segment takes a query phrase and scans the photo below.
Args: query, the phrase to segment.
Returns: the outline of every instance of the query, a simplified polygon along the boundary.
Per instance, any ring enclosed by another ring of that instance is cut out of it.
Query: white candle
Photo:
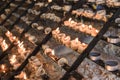
[[[62,43],[68,47],[70,46],[70,40],[71,40],[70,36],[66,36],[65,38],[62,38]]]
[[[76,38],[76,39],[71,41],[71,45],[70,46],[73,50],[77,50],[80,43],[81,45],[81,43],[78,39],[79,38]]]

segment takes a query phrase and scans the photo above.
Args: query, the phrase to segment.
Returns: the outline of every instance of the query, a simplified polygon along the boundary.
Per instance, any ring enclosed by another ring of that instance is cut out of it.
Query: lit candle
[[[18,51],[22,57],[25,57],[25,54],[23,53],[26,53],[26,48],[24,47],[23,40],[22,42],[18,41]]]
[[[1,66],[1,70],[4,74],[6,71],[6,67],[3,63]]]
[[[52,0],[48,0],[49,3],[53,1]]]
[[[61,42],[61,39],[65,38],[67,36],[63,33],[59,33],[61,34],[58,34],[58,41]]]
[[[57,29],[52,31],[52,34],[54,38],[57,38],[57,36],[60,32],[59,28],[57,28]]]
[[[55,57],[55,53],[54,50],[53,50],[49,48],[45,49],[44,53],[55,61],[58,61],[59,59],[56,55]]]
[[[88,29],[86,32],[87,34],[91,34],[91,33],[93,30],[93,28],[91,24],[90,26],[89,24]]]
[[[59,59],[56,55],[55,57],[55,53],[53,49],[50,55],[49,55],[54,61],[58,61]]]
[[[81,45],[81,43],[78,39],[79,38],[76,38],[76,39],[71,41],[70,47],[74,50],[77,50],[80,43]]]
[[[16,36],[13,36],[9,38],[11,42],[13,42],[17,40]]]
[[[82,43],[82,47],[85,49],[88,45],[89,44]]]
[[[70,40],[71,40],[70,36],[66,36],[65,38],[61,38],[63,39],[61,40],[63,44],[67,46],[68,47],[70,47]]]
[[[6,36],[10,38],[11,36],[12,38],[12,33],[9,31],[8,31],[4,34],[6,34]]]
[[[83,52],[83,49],[84,51],[87,46],[87,44],[83,43],[81,44],[80,44],[78,48],[78,52],[81,53]]]
[[[10,59],[10,64],[12,64],[12,65],[16,63],[17,59],[16,61],[16,55],[12,55],[12,57]]]
[[[80,26],[81,28],[82,23],[77,23],[76,26],[72,27],[75,29],[73,30],[79,30]]]
[[[72,20],[70,22],[70,26],[73,27],[77,25],[77,22],[76,22]]]
[[[69,27],[70,26],[70,22],[68,21],[64,21],[64,25]]]
[[[1,46],[4,52],[8,47],[8,45],[5,40],[3,40]]]
[[[83,23],[79,28],[79,31],[84,32],[86,31],[86,27]]]
[[[79,44],[77,52],[78,51],[80,53],[82,53],[84,49],[83,50],[82,44]]]
[[[96,36],[97,35],[99,31],[94,28],[93,29],[91,33],[91,36]]]

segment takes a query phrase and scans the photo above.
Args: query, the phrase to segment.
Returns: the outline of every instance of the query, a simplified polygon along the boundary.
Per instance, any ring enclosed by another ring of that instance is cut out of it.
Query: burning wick
[[[69,20],[69,23],[72,19],[73,18],[69,18],[68,22]]]
[[[11,40],[11,42],[18,40],[17,39],[16,35],[15,37],[14,35],[10,40]]]
[[[49,55],[53,60],[58,61],[58,57],[55,56],[55,51],[53,49],[50,55]]]
[[[2,72],[5,73],[6,71],[4,63],[3,65],[2,63],[1,68]]]
[[[25,53],[26,51],[26,49],[23,44],[23,40],[22,42],[18,41],[18,52],[21,53]]]
[[[10,62],[12,65],[16,63],[17,59],[16,61],[16,55],[14,55],[10,58]]]
[[[11,37],[12,35],[13,34],[9,31],[7,31],[6,34],[6,36]]]
[[[59,27],[57,29],[52,31],[52,34],[54,38],[58,38],[57,37],[60,32]]]
[[[72,49],[77,50],[80,43],[81,43],[77,37],[76,39],[71,41],[71,47]]]
[[[62,38],[62,43],[68,47],[70,46],[70,40],[71,40],[70,36],[66,36],[65,38]]]
[[[4,52],[8,47],[8,46],[5,40],[4,39],[1,46],[3,50]]]
[[[49,3],[53,1],[52,0],[48,0]]]
[[[27,78],[27,76],[25,72],[23,78],[24,79],[26,80]]]
[[[55,61],[58,61],[59,59],[56,55],[55,57],[55,53],[54,50],[53,50],[49,48],[45,49],[44,53]]]
[[[88,29],[92,29],[92,25],[87,26],[90,28]]]

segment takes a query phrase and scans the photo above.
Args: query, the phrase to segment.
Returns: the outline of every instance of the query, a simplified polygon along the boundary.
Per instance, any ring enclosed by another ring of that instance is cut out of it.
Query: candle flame
[[[52,0],[48,0],[49,3],[53,1]]]
[[[25,53],[26,52],[26,48],[24,47],[23,40],[22,42],[18,41],[17,44],[18,42],[18,52],[20,53]],[[23,54],[21,54],[21,55],[22,55]]]
[[[27,79],[27,76],[25,72],[24,71],[23,79]]]
[[[13,36],[13,40],[17,39],[16,38],[16,36]]]
[[[10,59],[10,63],[13,64],[17,61],[16,59],[16,55],[13,55]]]
[[[78,38],[75,38],[75,39],[76,44],[79,40]]]
[[[96,33],[100,32],[98,31],[100,30],[96,30]]]
[[[5,69],[5,65],[3,63],[1,66],[2,73],[3,71],[5,73],[6,72]]]
[[[53,55],[55,55],[55,51],[53,49],[51,53]]]
[[[68,22],[69,20],[69,23],[72,19],[73,18],[69,18]]]
[[[82,27],[85,27],[84,23],[83,25],[82,23]]]
[[[59,31],[59,27],[55,30],[58,31]]]
[[[82,43],[82,46],[86,46],[86,44],[84,43]]]
[[[92,25],[87,26],[91,29],[92,29]]]
[[[3,63],[1,66],[1,69],[5,69],[5,65]]]
[[[7,31],[6,34],[10,35],[10,31]]]
[[[68,40],[71,38],[68,36],[67,36],[63,39]]]
[[[23,43],[23,40],[22,42],[18,41],[18,47],[22,47]]]
[[[3,40],[2,44],[2,48],[4,52],[8,47],[7,42],[6,44],[6,40]]]

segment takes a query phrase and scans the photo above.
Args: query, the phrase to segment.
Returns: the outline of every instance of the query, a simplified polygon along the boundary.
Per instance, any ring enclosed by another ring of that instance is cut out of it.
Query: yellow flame
[[[27,79],[27,76],[25,72],[24,71],[23,79]]]
[[[10,31],[7,31],[6,34],[9,35],[10,35]]]
[[[86,46],[86,44],[84,43],[82,43],[82,46]]]
[[[91,29],[92,29],[92,25],[87,26]]]
[[[55,55],[55,51],[53,49],[51,53],[53,55]]]
[[[6,40],[3,40],[2,45],[2,47],[3,51],[7,49],[8,47],[7,42],[6,44]]]
[[[70,38],[71,37],[67,36],[63,39],[65,40],[69,40]]]
[[[13,55],[10,59],[10,63],[13,64],[17,61],[16,59],[16,55]]]
[[[13,36],[13,40],[17,39],[16,38],[16,36]]]
[[[55,30],[58,31],[59,31],[59,27]]]
[[[1,66],[2,71],[4,68],[5,70],[5,65],[3,63]]]
[[[75,39],[76,44],[79,40],[78,38],[75,38]]]
[[[84,23],[83,25],[82,23],[82,27],[85,27]]]
[[[96,33],[100,32],[98,31],[100,30],[96,30]]]
[[[72,19],[73,18],[69,18],[68,22],[69,20],[69,23]]]
[[[5,65],[3,63],[1,66],[2,72],[6,73],[4,72],[6,72],[5,69]]]
[[[48,0],[49,3],[53,1],[52,0]]]

